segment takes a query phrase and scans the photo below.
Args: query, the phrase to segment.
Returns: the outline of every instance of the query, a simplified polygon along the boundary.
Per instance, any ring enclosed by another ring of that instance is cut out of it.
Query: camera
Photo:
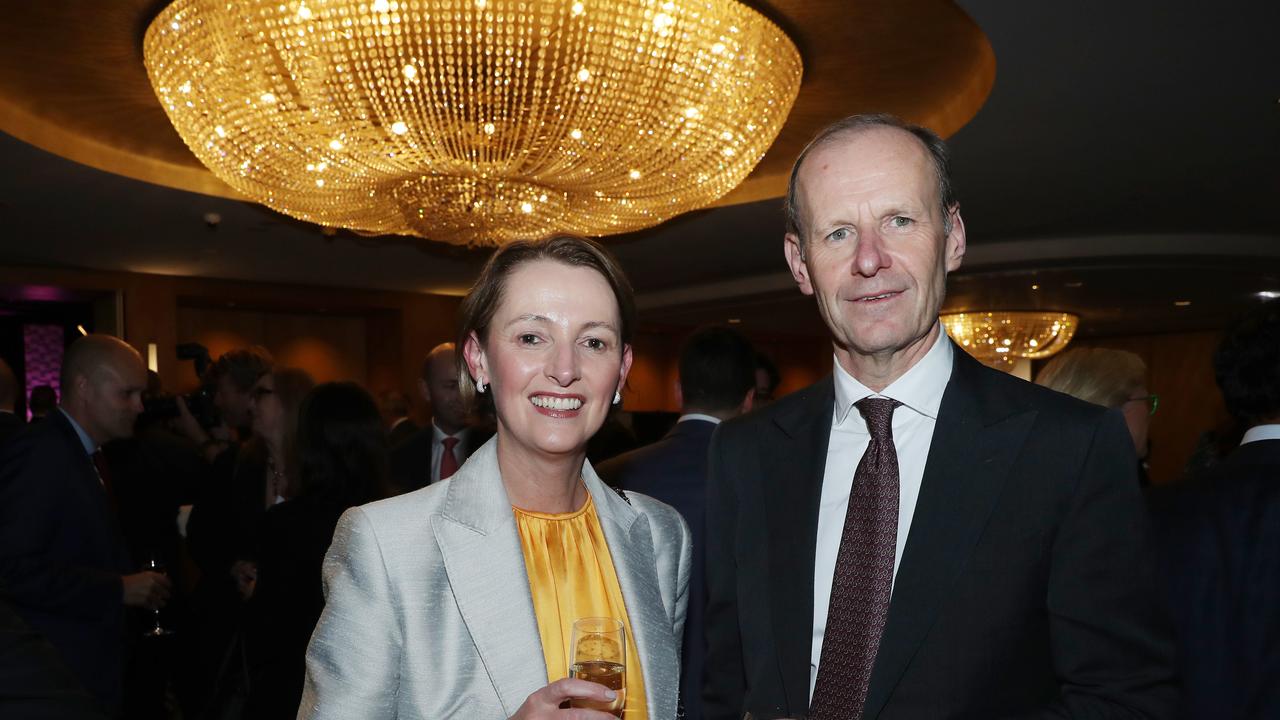
[[[206,431],[220,424],[220,418],[213,401],[216,388],[210,381],[208,370],[212,363],[208,349],[199,343],[184,343],[177,346],[176,353],[178,359],[193,361],[196,373],[201,379],[201,386],[194,391],[181,396],[191,414]],[[163,393],[143,398],[144,413],[139,418],[140,424],[167,420],[178,417],[177,396]]]

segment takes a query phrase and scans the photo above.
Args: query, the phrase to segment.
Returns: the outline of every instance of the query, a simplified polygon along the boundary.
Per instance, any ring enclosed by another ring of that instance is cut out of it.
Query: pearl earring
[[[476,384],[476,389],[479,394],[484,394],[486,390],[486,385],[482,380]]]
[[[618,405],[621,401],[621,396],[619,391],[615,390],[615,395],[613,401],[613,405]]]

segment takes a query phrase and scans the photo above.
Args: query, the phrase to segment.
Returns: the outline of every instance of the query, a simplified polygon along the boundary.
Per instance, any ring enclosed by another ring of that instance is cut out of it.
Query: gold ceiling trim
[[[159,8],[155,0],[116,0],[92,4],[77,0],[42,0],[38,2],[5,3],[5,21],[0,28],[0,130],[50,152],[96,168],[148,182],[216,196],[243,198],[201,165],[170,124],[150,84],[142,57],[142,35]],[[951,0],[774,0],[770,2],[747,1],[779,24],[800,50],[806,71],[800,93],[779,136],[746,180],[715,204],[728,205],[782,196],[793,158],[817,129],[836,119],[855,112],[886,111],[930,127],[948,137],[976,115],[994,84],[996,61],[988,40],[975,23]]]

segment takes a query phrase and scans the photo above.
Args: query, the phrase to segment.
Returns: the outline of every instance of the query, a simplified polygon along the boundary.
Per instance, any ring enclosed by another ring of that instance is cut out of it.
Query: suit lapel
[[[888,617],[871,677],[863,718],[876,718],[931,627],[950,588],[961,573],[988,520],[1036,416],[1035,411],[1003,406],[993,394],[983,392],[981,375],[989,371],[957,347],[952,376],[943,397],[910,530],[895,582]]]
[[[646,702],[651,717],[674,717],[676,713],[676,697],[671,693],[659,694],[658,687],[678,688],[679,651],[676,639],[672,634],[672,609],[665,606],[661,594],[651,527],[638,512],[603,484],[588,463],[584,468],[583,475],[594,502],[622,593],[641,666],[646,692]]]
[[[546,685],[548,677],[518,534],[496,460],[496,442],[491,442],[477,450],[468,463],[453,476],[441,515],[432,524],[443,557],[449,580],[458,607],[507,715],[514,714],[530,693]]]
[[[834,380],[830,376],[812,387],[811,395],[774,418],[775,436],[763,440],[768,443],[760,478],[788,478],[787,482],[766,482],[762,488],[769,538],[770,600],[782,683],[789,707],[794,711],[807,710],[808,701],[813,611],[813,580],[818,512],[825,470],[834,403]]]

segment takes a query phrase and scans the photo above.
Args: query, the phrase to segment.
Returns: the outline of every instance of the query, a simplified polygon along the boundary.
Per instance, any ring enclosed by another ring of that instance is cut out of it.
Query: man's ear
[[[952,272],[958,269],[961,265],[967,249],[967,243],[964,222],[961,216],[958,203],[949,208],[952,222],[952,228],[945,241],[945,265],[947,272]]]
[[[745,414],[751,411],[753,407],[756,393],[755,388],[751,388],[746,394],[740,407],[740,414]]]
[[[790,270],[802,293],[806,295],[814,295],[814,290],[808,271],[803,246],[803,240],[793,233],[786,233],[784,240],[784,253]]]

